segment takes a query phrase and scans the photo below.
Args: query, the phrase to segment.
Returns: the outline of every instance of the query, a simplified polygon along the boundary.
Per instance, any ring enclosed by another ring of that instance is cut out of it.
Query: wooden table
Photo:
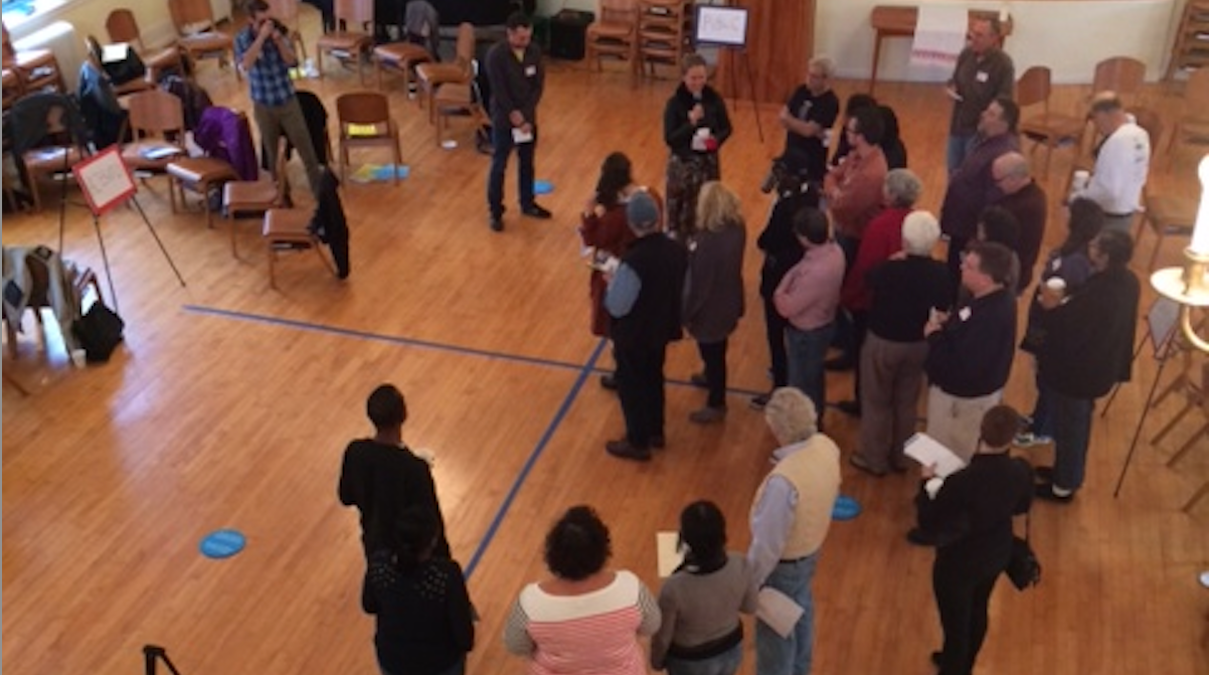
[[[875,38],[871,74],[869,82],[869,93],[872,94],[876,82],[881,50],[882,40],[887,37],[914,37],[918,17],[918,6],[875,6],[871,12],[870,23],[875,32]],[[999,10],[980,10],[970,9],[969,18],[971,24],[977,20],[990,20],[999,16]],[[1012,20],[1010,16],[1001,26],[1002,36],[1005,40],[1012,30]]]

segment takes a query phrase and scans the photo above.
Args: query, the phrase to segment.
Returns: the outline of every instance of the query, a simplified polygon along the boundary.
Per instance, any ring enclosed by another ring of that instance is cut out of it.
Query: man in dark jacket
[[[515,146],[519,164],[518,187],[522,214],[539,219],[549,219],[552,214],[534,201],[534,158],[537,139],[536,111],[543,92],[544,76],[540,48],[532,42],[532,27],[530,19],[524,13],[516,12],[509,16],[506,24],[507,38],[493,47],[487,54],[485,66],[491,90],[490,113],[492,128],[493,155],[488,184],[487,196],[490,212],[490,227],[495,232],[503,231],[503,194],[504,176],[509,156]]]
[[[605,306],[614,321],[611,326],[619,398],[626,423],[626,438],[606,443],[606,450],[614,456],[641,461],[650,460],[652,447],[661,448],[664,444],[664,411],[665,405],[663,369],[667,343],[681,337],[680,307],[687,264],[687,254],[684,248],[660,232],[660,214],[656,202],[647,192],[633,193],[626,209],[629,226],[637,237],[623,257],[606,290]]]
[[[1140,288],[1139,282],[1128,266],[1132,253],[1132,242],[1128,234],[1106,229],[1089,245],[1089,254],[1095,273],[1066,299],[1054,294],[1042,294],[1040,319],[1046,331],[1046,339],[1038,354],[1038,373],[1041,383],[1052,392],[1050,411],[1054,426],[1055,446],[1055,467],[1037,472],[1045,480],[1037,489],[1038,498],[1065,503],[1070,501],[1083,482],[1095,399],[1107,393],[1115,383],[1130,380],[1133,344],[1136,328]]]

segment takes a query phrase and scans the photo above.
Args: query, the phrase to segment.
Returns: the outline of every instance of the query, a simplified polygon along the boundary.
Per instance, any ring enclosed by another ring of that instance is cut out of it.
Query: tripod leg
[[[114,311],[120,313],[118,298],[116,292],[104,242],[103,236],[101,232],[99,218],[94,214],[93,218],[95,233],[96,233],[102,257],[104,267],[114,305]]]
[[[1114,498],[1118,497],[1121,491],[1125,477],[1136,449],[1143,426],[1151,407],[1152,402],[1167,361],[1164,360],[1160,362],[1151,387],[1145,402],[1130,445],[1125,462],[1118,478],[1113,494]]]
[[[136,196],[132,195],[130,201],[134,204],[143,220],[162,252],[166,260],[175,274],[181,286],[185,288],[186,284],[182,276],[151,223],[141,206]]]
[[[762,128],[762,124],[760,114],[756,100],[754,86],[754,79],[749,55],[744,50],[743,57],[745,62],[747,78],[749,85],[749,92],[751,95],[751,104],[756,123],[760,143],[763,144],[765,139]]]
[[[60,182],[59,225],[60,223],[58,251],[61,257],[64,255],[64,242],[66,211],[67,193],[66,175],[70,169],[70,149],[64,148],[63,170],[64,175]]]

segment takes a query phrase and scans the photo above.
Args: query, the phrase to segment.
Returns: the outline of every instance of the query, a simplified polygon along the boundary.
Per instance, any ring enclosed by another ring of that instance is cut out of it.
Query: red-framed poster
[[[117,145],[113,145],[74,166],[73,172],[90,208],[95,215],[99,216],[130,198],[137,190],[132,174],[122,158]]]

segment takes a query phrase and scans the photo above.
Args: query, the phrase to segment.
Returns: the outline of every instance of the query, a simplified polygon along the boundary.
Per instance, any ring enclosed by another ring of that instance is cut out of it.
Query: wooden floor
[[[358,607],[363,562],[356,513],[339,506],[335,488],[344,443],[369,431],[362,404],[374,385],[393,381],[406,393],[411,415],[404,438],[436,454],[435,474],[454,553],[469,569],[471,594],[482,616],[471,673],[520,673],[526,665],[501,648],[501,622],[521,585],[542,576],[541,541],[548,524],[569,504],[593,503],[612,527],[615,566],[632,569],[656,589],[654,532],[675,528],[679,509],[697,497],[718,501],[731,521],[731,547],[746,549],[746,513],[775,443],[743,393],[766,390],[766,358],[756,285],[758,253],[747,253],[748,313],[730,344],[733,393],[724,425],[700,429],[686,420],[705,395],[683,383],[699,365],[692,342],[679,342],[669,352],[668,448],[644,466],[609,458],[602,445],[623,430],[618,402],[596,384],[595,369],[612,367],[609,354],[588,332],[587,271],[579,259],[575,223],[608,151],[626,151],[641,181],[662,185],[661,109],[674,81],[634,82],[616,66],[599,75],[579,63],[553,62],[543,103],[537,173],[557,188],[541,202],[556,214],[550,222],[519,217],[510,170],[505,234],[490,233],[483,193],[488,160],[472,151],[470,129],[455,123],[456,151],[440,149],[422,111],[395,88],[391,98],[412,175],[400,184],[347,185],[343,193],[352,231],[352,278],[338,283],[309,254],[289,256],[279,268],[279,290],[269,290],[257,219],[238,220],[242,258],[231,257],[225,222],[208,231],[200,214],[171,215],[162,179],[140,190],[139,200],[189,285],[182,289],[135,211],[120,208],[101,223],[126,326],[126,342],[108,365],[74,370],[56,338],[43,350],[31,321],[5,371],[32,392],[3,389],[3,671],[13,675],[138,673],[143,643],[164,645],[182,674],[373,673],[372,622]],[[990,632],[978,674],[1204,675],[1209,672],[1209,592],[1196,579],[1209,565],[1209,499],[1188,513],[1179,509],[1209,474],[1204,446],[1169,469],[1165,461],[1200,423],[1188,419],[1158,448],[1148,439],[1178,408],[1171,400],[1153,411],[1119,500],[1111,492],[1156,368],[1145,354],[1107,417],[1096,417],[1087,486],[1072,506],[1036,505],[1033,540],[1046,569],[1042,586],[1023,595],[1002,583],[993,601]],[[864,504],[860,518],[833,526],[817,576],[816,673],[932,673],[928,655],[940,638],[930,587],[931,551],[907,545],[914,477],[867,478],[844,463],[844,491]],[[943,195],[942,149],[949,104],[937,86],[883,84],[878,93],[899,111],[912,164],[927,186],[922,205],[934,209]],[[756,188],[783,141],[772,108],[761,111],[762,143],[751,104],[731,104],[737,133],[723,151],[723,176],[742,196],[753,243],[770,203]],[[56,243],[60,228],[54,212],[4,218],[4,244]],[[100,269],[99,249],[86,210],[70,206],[66,226],[66,256]],[[237,527],[249,537],[246,551],[224,562],[200,557],[198,539],[217,527]],[[246,93],[230,73],[206,62],[199,76],[218,102],[246,107]],[[359,87],[354,73],[333,67],[326,78],[304,84],[328,100]],[[1029,363],[1017,360],[1006,400],[1024,409],[1032,405]],[[1158,174],[1155,184],[1196,195],[1192,150],[1176,163],[1180,178]],[[857,424],[831,409],[828,424],[846,454],[852,449]],[[1057,153],[1047,188],[1057,195],[1072,153]],[[831,375],[830,400],[849,397],[850,377]],[[1156,88],[1148,103],[1171,115],[1179,105]],[[1047,242],[1057,242],[1065,222],[1055,205]],[[1073,109],[1084,89],[1061,89],[1060,104]],[[387,163],[389,155],[367,151],[353,160]],[[1171,242],[1159,260],[1175,263],[1181,243]],[[840,83],[843,96],[861,83]],[[750,652],[742,672],[755,672]]]

